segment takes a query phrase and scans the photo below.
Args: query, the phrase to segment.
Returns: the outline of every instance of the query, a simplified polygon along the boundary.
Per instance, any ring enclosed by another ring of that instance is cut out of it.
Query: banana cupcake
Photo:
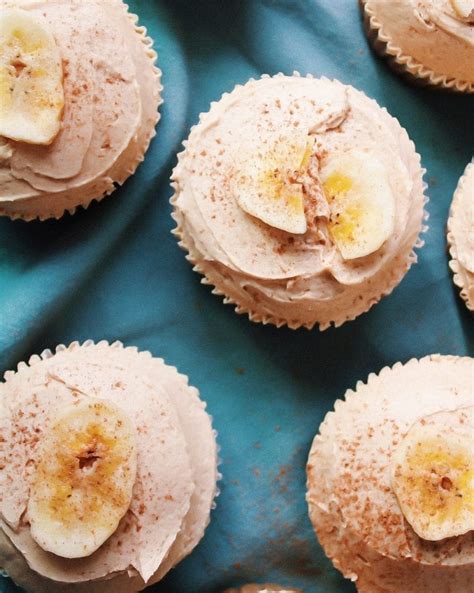
[[[241,588],[237,589],[229,589],[224,593],[302,593],[300,590],[294,589],[285,588],[278,585],[270,584],[266,584],[260,585],[255,584],[251,585],[247,585]]]
[[[413,248],[422,245],[418,237],[422,229],[424,198],[423,170],[413,144],[400,124],[374,101],[352,87],[323,78],[301,77],[296,73],[292,76],[279,75],[250,81],[220,99],[192,130],[173,174],[175,232],[194,267],[226,302],[235,304],[237,313],[247,313],[252,321],[310,328],[317,324],[323,329],[355,318],[392,291],[416,259]]]
[[[0,116],[0,214],[25,220],[59,218],[66,212],[74,213],[78,206],[86,207],[94,200],[101,200],[134,173],[144,156],[155,131],[161,99],[160,73],[155,64],[157,58],[145,28],[138,26],[138,20],[121,0],[50,0],[46,2],[0,0],[0,101],[2,105]]]
[[[412,80],[423,84],[455,91],[474,93],[474,0],[360,0],[364,15],[365,26],[368,36],[376,52],[387,58],[392,67]]]
[[[474,311],[474,164],[472,161],[467,167],[464,174],[461,178],[453,198],[448,223],[448,232],[447,236],[451,258],[450,265],[453,272],[454,283],[461,289],[461,296],[469,310]]]
[[[215,436],[210,419],[196,389],[189,386],[185,377],[148,353],[114,344],[86,342],[58,348],[55,354],[48,351],[19,365],[17,372],[8,372],[0,388],[2,437],[1,441],[0,524],[0,565],[16,583],[33,593],[134,593],[159,580],[198,544],[209,521],[211,507],[216,494],[217,456]]]
[[[474,591],[474,358],[434,355],[383,369],[378,376],[370,375],[367,384],[359,382],[355,391],[347,391],[344,401],[337,401],[334,412],[328,413],[313,443],[308,462],[308,500],[311,519],[320,542],[328,556],[345,577],[354,581],[360,593],[465,593]]]

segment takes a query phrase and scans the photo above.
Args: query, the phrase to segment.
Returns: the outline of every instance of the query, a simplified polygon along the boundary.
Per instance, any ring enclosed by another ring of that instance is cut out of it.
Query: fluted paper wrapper
[[[188,524],[185,517],[177,538],[171,546],[158,569],[146,584],[135,574],[113,574],[103,578],[91,581],[67,583],[58,583],[40,575],[29,568],[23,556],[19,553],[0,528],[0,543],[3,553],[8,550],[8,562],[10,574],[5,571],[0,572],[0,576],[6,577],[10,576],[13,580],[18,579],[32,593],[108,593],[112,590],[116,593],[134,593],[159,581],[195,547],[196,543],[182,537],[186,528],[192,528],[192,524]],[[76,341],[67,346],[60,344],[54,350],[46,349],[41,354],[32,356],[26,361],[18,363],[16,370],[7,371],[3,376],[6,384],[17,375],[46,360],[51,359],[57,354],[64,352],[74,352],[93,347],[105,350],[109,349],[120,350],[130,354],[130,364],[146,363],[152,359],[175,371],[180,380],[199,397],[199,392],[189,385],[188,377],[179,372],[176,368],[166,364],[162,358],[155,358],[149,351],[139,351],[137,347],[125,346],[119,341],[110,343],[105,340],[96,343],[92,340],[88,340],[82,343]],[[211,508],[215,509],[216,504],[215,500],[220,493],[217,483],[213,494]],[[219,444],[217,450],[216,469],[221,464]],[[210,521],[210,514],[199,535],[202,536]],[[216,478],[217,482],[221,480],[223,476],[216,470]],[[218,432],[212,429],[213,438],[217,439]],[[213,418],[208,414],[211,424]]]
[[[474,161],[468,165],[464,174],[460,179],[453,198],[447,225],[447,240],[449,249],[449,253],[451,257],[449,265],[453,273],[453,281],[456,286],[460,288],[460,295],[469,310],[474,312],[474,274],[466,270],[458,258],[458,248],[456,244],[456,237],[453,230],[453,221],[455,216],[463,216],[462,212],[457,213],[460,207],[459,198],[462,193],[469,190],[467,188],[467,174],[474,166]],[[474,199],[473,195],[470,199]]]

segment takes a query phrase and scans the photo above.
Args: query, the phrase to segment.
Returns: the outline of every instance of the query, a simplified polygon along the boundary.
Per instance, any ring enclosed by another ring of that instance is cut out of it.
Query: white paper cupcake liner
[[[447,238],[449,253],[451,257],[448,265],[453,273],[453,282],[460,289],[460,295],[466,306],[470,311],[474,311],[474,288],[469,289],[469,281],[474,284],[474,274],[468,272],[458,259],[458,255],[456,243],[456,238],[453,231],[453,218],[458,207],[457,196],[466,191],[467,173],[469,169],[474,167],[474,162],[471,162],[467,167],[463,175],[460,179],[454,194],[447,225]]]
[[[82,343],[75,341],[66,346],[61,343],[53,349],[45,349],[38,355],[33,355],[26,361],[19,362],[16,369],[5,372],[3,378],[6,384],[14,379],[18,373],[27,372],[42,362],[53,358],[56,354],[64,352],[72,352],[92,347],[106,349],[121,350],[134,356],[135,362],[142,360],[154,360],[164,365],[175,372],[179,378],[190,389],[194,391],[204,405],[205,410],[212,425],[213,417],[206,411],[207,405],[201,398],[198,390],[189,384],[188,376],[180,373],[176,367],[168,364],[161,358],[155,357],[148,351],[140,351],[136,346],[125,346],[120,340],[110,343],[106,340],[95,342],[91,340],[87,340]],[[56,585],[51,581],[39,576],[41,593],[64,593],[65,587],[70,591],[76,593],[89,593],[90,589],[94,593],[110,593],[112,582],[114,591],[118,593],[129,593],[130,589],[123,574],[121,582],[114,581],[112,576],[90,582],[80,583],[70,583],[66,585]],[[192,549],[181,555],[172,564],[168,560],[168,556],[172,551],[174,543],[156,573],[144,587],[158,582],[176,565],[192,552]],[[223,464],[220,455],[221,448],[217,441],[218,435],[217,430],[213,428],[212,432],[217,446],[216,471],[216,485],[211,506],[211,511],[215,509],[217,500],[220,494],[219,483],[224,478],[218,468]],[[211,514],[209,514],[203,531],[203,535],[211,520]],[[3,570],[0,576],[8,577],[7,572]],[[36,593],[33,589],[30,593]]]
[[[370,0],[359,0],[363,14],[365,31],[376,53],[385,58],[393,70],[400,74],[409,81],[422,86],[429,86],[441,90],[462,93],[474,93],[474,82],[463,81],[446,75],[437,73],[416,60],[411,56],[407,54],[399,47],[394,43],[391,37],[384,29],[383,25],[376,16],[370,6]]]
[[[294,330],[304,327],[309,330],[315,327],[322,331],[332,326],[338,327],[347,321],[351,321],[360,315],[368,311],[385,296],[389,295],[397,286],[417,259],[415,251],[423,246],[424,242],[421,237],[428,229],[426,225],[428,214],[425,208],[429,200],[426,194],[427,185],[423,178],[426,172],[421,166],[421,157],[417,152],[414,144],[401,124],[374,100],[367,97],[377,109],[382,111],[397,128],[397,132],[413,153],[412,169],[417,172],[416,182],[419,186],[419,192],[423,196],[421,208],[423,209],[418,237],[399,263],[394,269],[388,285],[382,287],[376,297],[370,297],[353,314],[349,313],[323,321],[312,320],[278,316],[265,311],[256,309],[249,294],[244,301],[235,294],[236,290],[230,291],[216,277],[215,271],[198,250],[191,238],[185,234],[183,216],[176,206],[180,191],[179,182],[180,168],[185,157],[188,141],[183,142],[184,150],[178,154],[178,161],[171,178],[174,193],[170,201],[173,210],[172,217],[177,225],[171,232],[178,240],[178,244],[186,253],[186,258],[192,265],[194,271],[202,275],[201,284],[212,286],[212,293],[223,298],[224,303],[233,306],[237,314],[247,315],[252,322],[279,327],[286,326]],[[224,93],[219,100],[211,103],[209,111],[200,114],[198,123],[191,127],[191,131],[205,124],[214,106],[244,85],[237,85],[231,93]],[[300,72],[294,71],[292,76],[301,76]],[[268,74],[260,78],[271,78]],[[275,77],[285,76],[282,72]],[[316,78],[309,74],[306,78]],[[328,80],[324,76],[321,80]],[[254,82],[253,78],[247,82]],[[335,83],[343,84],[334,80]],[[366,96],[363,92],[357,91]]]
[[[115,4],[122,7],[125,15],[132,25],[136,33],[140,37],[146,56],[150,59],[152,74],[156,79],[153,96],[149,99],[156,107],[156,115],[153,121],[148,122],[131,142],[129,146],[119,158],[119,163],[129,149],[134,145],[133,158],[127,162],[123,162],[122,171],[111,178],[107,176],[102,181],[100,190],[96,187],[98,182],[94,181],[81,188],[80,196],[75,195],[72,197],[67,191],[50,194],[46,193],[33,198],[17,199],[7,202],[0,202],[0,216],[7,216],[13,220],[23,220],[27,222],[38,220],[61,219],[66,213],[73,215],[80,208],[87,210],[92,203],[101,201],[125,183],[127,179],[135,173],[138,167],[144,160],[152,139],[156,136],[156,128],[161,116],[159,109],[163,102],[162,95],[163,87],[161,83],[162,73],[157,65],[158,55],[154,48],[154,42],[148,35],[146,27],[139,25],[139,17],[133,13],[129,12],[129,6],[121,0],[113,0]]]

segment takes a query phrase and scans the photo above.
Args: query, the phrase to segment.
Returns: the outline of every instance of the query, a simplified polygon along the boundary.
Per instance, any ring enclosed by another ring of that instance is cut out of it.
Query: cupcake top
[[[454,281],[461,289],[461,295],[470,310],[474,310],[474,163],[470,163],[467,167],[463,176],[460,180],[453,198],[448,223],[448,241],[450,245],[450,253],[452,258],[450,265],[454,273]]]
[[[362,0],[367,12],[371,19],[370,24],[371,28],[379,31],[379,39],[388,43],[387,53],[399,58],[401,63],[406,63],[416,75],[431,78],[430,82],[437,84],[441,82],[446,86],[458,86],[459,90],[474,90],[474,73],[472,67],[474,56],[474,0],[402,0],[395,2],[383,0]],[[419,67],[417,73],[415,67],[418,62]]]
[[[403,590],[409,593],[433,590],[434,583],[450,582],[454,591],[462,591],[461,582],[466,584],[474,566],[474,502],[472,498],[474,427],[473,359],[438,355],[383,369],[378,376],[371,375],[367,384],[358,383],[356,391],[347,391],[345,401],[336,402],[335,411],[328,414],[313,444],[308,463],[308,498],[311,518],[326,553],[347,578],[358,579],[361,591],[372,591],[376,583],[385,591]],[[400,588],[394,588],[396,579],[407,579]],[[453,566],[459,569],[454,579],[452,570]]]
[[[174,202],[178,212],[178,233],[186,244],[192,243],[203,259],[230,269],[247,286],[257,286],[278,299],[284,293],[296,303],[302,296],[328,302],[348,289],[358,288],[359,292],[402,252],[411,251],[420,230],[423,207],[422,172],[413,145],[396,120],[361,92],[335,81],[307,77],[279,75],[252,81],[223,96],[192,130],[174,173],[176,193]],[[385,272],[387,277],[394,273],[393,268]],[[335,310],[333,320],[342,314]]]
[[[30,366],[20,365],[17,373],[7,373],[5,383],[1,385],[3,441],[2,454],[3,477],[0,501],[0,526],[7,538],[0,545],[3,566],[15,581],[36,591],[55,590],[51,582],[45,585],[41,577],[56,581],[56,585],[87,583],[87,591],[106,592],[109,581],[102,580],[114,577],[114,591],[137,591],[150,582],[155,582],[194,548],[203,535],[216,489],[216,444],[210,421],[197,394],[174,369],[145,353],[115,345],[86,343],[59,350],[54,356],[47,352],[30,360]],[[9,541],[28,564],[31,573],[16,575],[14,554],[9,553]]]
[[[73,210],[79,204],[87,206],[91,200],[112,192],[115,183],[122,184],[143,158],[158,119],[157,107],[159,103],[159,72],[154,65],[156,55],[143,28],[137,28],[137,18],[127,12],[127,6],[120,0],[54,0],[39,3],[25,0],[20,3],[0,0],[0,34],[4,50],[1,57],[11,82],[10,87],[2,91],[9,107],[0,118],[0,208],[20,209],[35,200],[40,202],[36,209],[39,217],[60,216],[66,209]],[[23,128],[17,125],[18,120],[29,122]]]

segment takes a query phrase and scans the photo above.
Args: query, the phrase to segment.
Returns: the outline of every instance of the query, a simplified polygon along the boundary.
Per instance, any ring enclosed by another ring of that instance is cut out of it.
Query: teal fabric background
[[[407,85],[370,51],[364,35],[356,0],[167,0],[134,0],[130,4],[154,37],[163,75],[165,101],[157,137],[137,174],[110,199],[58,222],[29,224],[0,220],[0,372],[14,367],[18,361],[49,346],[88,338],[117,340],[149,350],[177,366],[201,391],[218,429],[224,479],[212,522],[199,548],[153,591],[167,593],[217,593],[228,586],[250,581],[274,581],[302,587],[306,593],[353,593],[356,587],[343,581],[322,552],[313,535],[305,503],[305,463],[310,444],[323,418],[346,389],[387,365],[436,352],[474,355],[473,321],[454,289],[448,267],[445,228],[450,201],[458,179],[472,155],[472,97],[439,94]],[[392,295],[356,321],[328,331],[294,331],[254,325],[227,306],[199,281],[171,234],[169,177],[182,141],[210,102],[252,76],[293,70],[336,78],[362,89],[397,117],[415,142],[427,171],[430,221],[425,246],[419,253],[419,261]],[[0,585],[2,593],[17,591],[5,578]]]

